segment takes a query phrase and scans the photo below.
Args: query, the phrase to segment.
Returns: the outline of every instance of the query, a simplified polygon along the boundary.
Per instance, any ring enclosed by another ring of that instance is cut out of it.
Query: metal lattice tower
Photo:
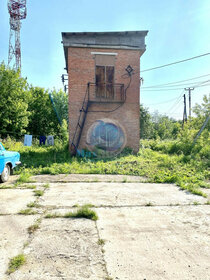
[[[10,16],[10,27],[9,46],[8,65],[10,65],[13,63],[12,67],[16,70],[21,70],[21,45],[20,38],[21,20],[26,18],[26,0],[8,0],[8,9]]]

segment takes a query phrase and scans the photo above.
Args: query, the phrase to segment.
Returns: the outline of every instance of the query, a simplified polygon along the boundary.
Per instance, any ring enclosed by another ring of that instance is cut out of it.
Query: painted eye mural
[[[117,154],[124,148],[126,140],[125,135],[122,128],[115,122],[108,119],[103,119],[105,120],[99,120],[95,121],[93,125],[89,128],[87,135],[87,139],[86,143],[89,150],[93,152],[98,156],[112,156]]]

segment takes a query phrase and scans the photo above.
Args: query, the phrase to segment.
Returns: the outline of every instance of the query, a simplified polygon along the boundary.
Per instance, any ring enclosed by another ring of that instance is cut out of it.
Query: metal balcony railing
[[[91,102],[97,103],[98,102],[100,103],[125,102],[125,95],[124,84],[120,84],[102,83],[88,83],[88,100]]]

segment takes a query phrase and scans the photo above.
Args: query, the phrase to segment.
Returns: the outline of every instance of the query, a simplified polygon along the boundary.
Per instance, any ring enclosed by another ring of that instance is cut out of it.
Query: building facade
[[[140,132],[140,112],[139,108],[140,104],[140,58],[146,49],[145,44],[145,37],[148,31],[130,31],[128,32],[102,32],[62,33],[64,51],[68,76],[69,108],[69,133],[70,149],[72,153],[86,149],[98,155],[107,156],[119,153],[125,147],[131,148],[134,152],[138,152],[139,148]]]

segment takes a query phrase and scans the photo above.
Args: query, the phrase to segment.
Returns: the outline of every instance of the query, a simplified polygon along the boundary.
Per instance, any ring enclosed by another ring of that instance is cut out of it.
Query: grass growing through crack
[[[29,203],[28,202],[27,207],[32,208],[39,208],[42,206],[36,202],[30,202],[32,203]]]
[[[195,202],[194,200],[193,205],[199,205],[200,203],[196,201]]]
[[[38,228],[39,230],[39,224],[34,224],[28,227],[28,233],[30,234],[34,233]]]
[[[45,184],[43,186],[44,189],[48,189],[50,187],[49,183]]]
[[[26,172],[22,172],[24,173],[21,173],[18,179],[16,184],[19,185],[19,184],[28,183],[34,182],[31,178],[31,174]]]
[[[85,205],[80,207],[74,212],[69,212],[63,215],[57,213],[49,214],[46,215],[45,218],[57,218],[61,217],[66,218],[83,218],[90,219],[94,221],[98,220],[98,216],[96,212],[88,207],[89,206]]]
[[[24,184],[20,183],[16,183],[15,186],[16,187],[23,189],[36,189],[36,186],[35,185],[27,184],[22,183]]]
[[[34,215],[38,213],[30,208],[28,208],[26,209],[20,210],[18,213],[18,214],[23,215]]]
[[[85,204],[80,207],[83,207],[91,208],[95,207],[95,205],[90,203],[86,204]]]
[[[64,218],[83,218],[90,219],[95,221],[98,220],[98,217],[95,211],[91,209],[89,209],[89,207],[85,205],[85,206],[80,207],[76,212],[70,212],[64,215]]]
[[[16,256],[11,259],[10,260],[7,272],[7,274],[10,274],[14,272],[21,266],[26,262],[26,259],[24,255],[22,254],[20,254]]]
[[[122,183],[126,183],[127,182],[127,178],[125,176],[122,181]]]
[[[75,208],[84,207],[91,208],[96,207],[96,206],[90,203],[86,204],[85,204],[81,206],[79,204],[75,204],[71,207]]]
[[[16,186],[13,185],[0,185],[0,189],[12,189]]]
[[[95,179],[94,177],[91,181],[90,179],[90,182],[99,182],[99,179],[95,177]]]
[[[46,215],[45,214],[45,218],[49,219],[54,218],[62,217],[63,216],[57,213],[50,213]]]
[[[154,205],[151,203],[153,202],[149,202],[145,204],[145,206],[149,207]]]
[[[34,195],[38,197],[43,196],[44,195],[44,191],[42,190],[34,190]]]
[[[28,227],[28,233],[31,234],[33,233],[40,228],[41,219],[39,219],[41,218],[37,219],[36,223],[35,223],[32,225]]]
[[[105,244],[105,240],[103,239],[98,239],[98,243],[97,241],[98,245],[104,245]]]
[[[71,207],[76,208],[80,207],[80,205],[79,204],[75,204]]]

